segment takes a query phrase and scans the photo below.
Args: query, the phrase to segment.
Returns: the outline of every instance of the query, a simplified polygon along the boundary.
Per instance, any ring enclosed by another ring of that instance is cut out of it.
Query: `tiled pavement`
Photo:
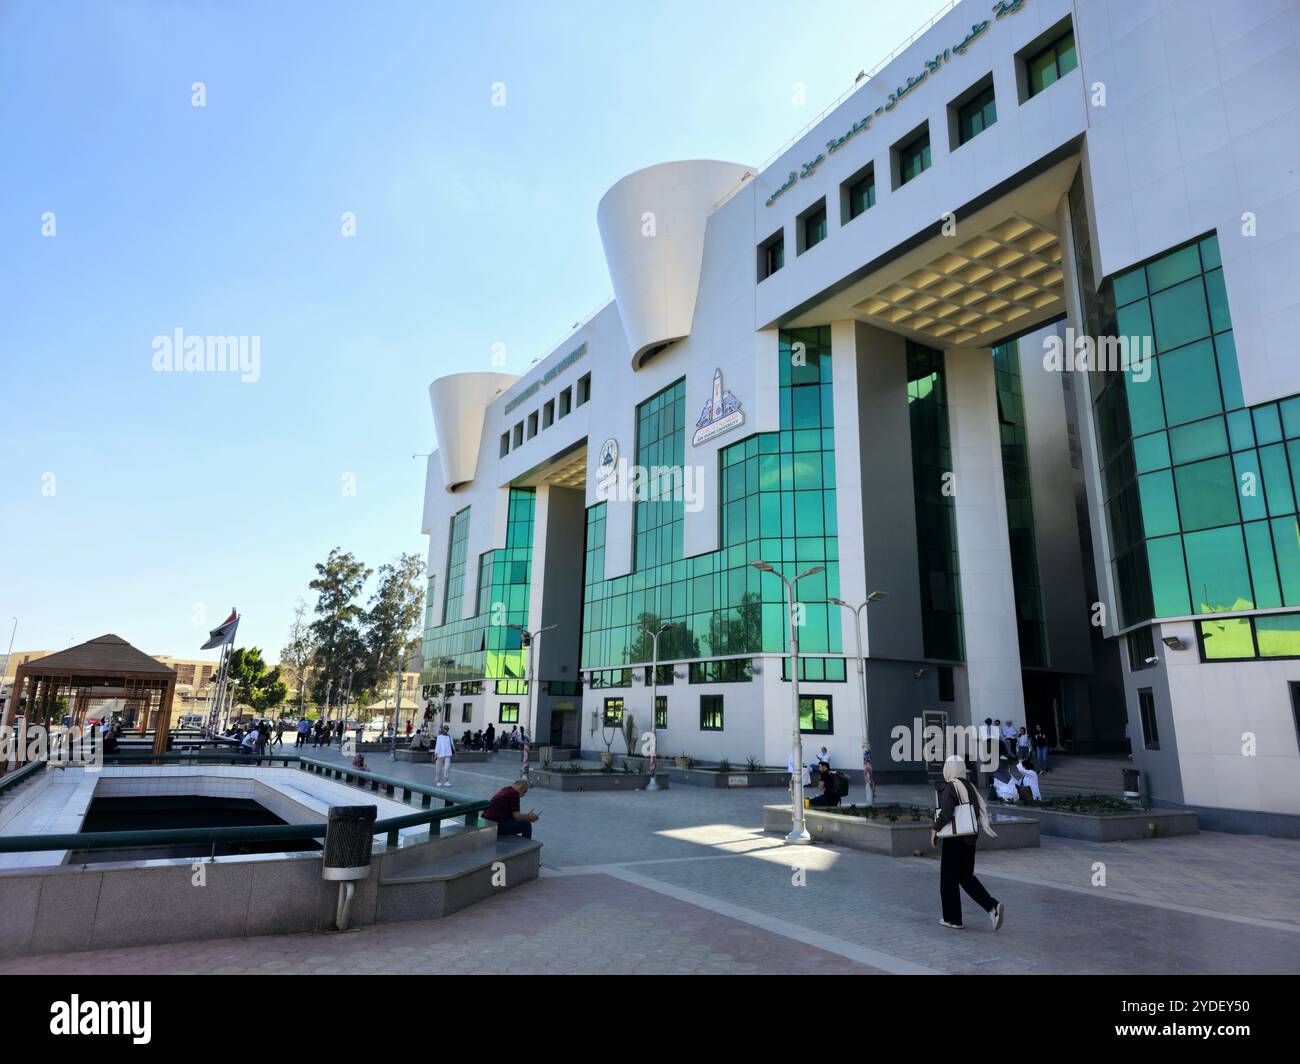
[[[997,935],[968,900],[965,931],[939,927],[936,860],[894,859],[828,846],[789,848],[759,830],[762,805],[783,799],[784,790],[725,791],[681,786],[661,792],[575,794],[533,790],[523,802],[542,811],[543,878],[448,918],[365,929],[343,935],[305,934],[35,958],[0,964],[0,972],[230,971],[801,972],[1300,972],[1300,842],[1219,834],[1105,845],[1046,838],[1040,849],[981,853],[978,869],[990,891],[1007,905],[1006,926]],[[453,768],[453,789],[486,797],[518,773],[510,762]],[[395,764],[374,754],[370,768],[392,775],[431,779],[429,766]],[[882,800],[909,800],[912,789],[881,788]]]

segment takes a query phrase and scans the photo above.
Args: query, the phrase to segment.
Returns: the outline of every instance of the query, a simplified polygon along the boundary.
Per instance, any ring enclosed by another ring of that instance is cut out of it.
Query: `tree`
[[[325,701],[327,688],[340,696],[347,686],[347,676],[362,667],[364,656],[364,642],[358,627],[363,611],[356,601],[372,571],[351,554],[335,547],[324,563],[316,563],[317,576],[308,586],[318,593],[311,630],[317,641],[315,660],[318,667],[313,679],[313,694],[317,702]]]
[[[285,700],[288,686],[280,679],[280,667],[268,670],[260,649],[256,647],[232,649],[228,660],[227,677],[234,694],[235,705],[248,705],[257,716],[262,716]]]
[[[295,605],[294,618],[289,631],[289,641],[280,652],[281,665],[286,668],[298,691],[300,716],[304,712],[310,671],[315,658],[317,639],[307,618],[307,608],[303,600],[299,599]]]
[[[418,642],[422,621],[424,598],[424,563],[418,555],[403,553],[394,562],[381,565],[378,570],[379,582],[367,611],[365,636],[368,664],[374,669],[373,682],[382,689],[385,679],[403,666],[411,652],[412,644]]]

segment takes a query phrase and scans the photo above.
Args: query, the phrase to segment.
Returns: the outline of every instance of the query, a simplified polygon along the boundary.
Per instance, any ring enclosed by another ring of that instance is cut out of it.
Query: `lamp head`
[[[774,572],[773,568],[769,562],[759,560],[751,562],[751,566],[763,572]]]
[[[881,601],[888,597],[888,593],[883,591],[876,590],[870,593],[867,597],[866,601],[869,603],[873,603]]]

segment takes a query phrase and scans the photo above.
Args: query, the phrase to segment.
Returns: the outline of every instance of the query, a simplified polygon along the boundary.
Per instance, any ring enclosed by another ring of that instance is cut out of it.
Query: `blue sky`
[[[18,616],[17,649],[59,648],[112,630],[147,651],[188,657],[234,604],[244,616],[239,640],[279,654],[295,602],[332,546],[348,548],[374,567],[403,551],[426,552],[419,526],[425,463],[409,456],[435,447],[426,386],[440,374],[489,365],[493,343],[505,344],[509,371],[520,372],[611,293],[594,217],[599,196],[628,171],[678,157],[760,163],[942,6],[941,0],[698,0],[442,3],[91,2],[0,0],[0,530],[0,655]],[[260,336],[260,377],[153,371],[154,336]],[[205,83],[206,107],[191,106],[192,83]],[[341,236],[343,212],[355,213],[356,237]],[[491,106],[496,82],[505,83],[506,106]],[[54,212],[55,236],[42,236],[44,213]],[[806,85],[806,105],[793,102],[795,82]]]

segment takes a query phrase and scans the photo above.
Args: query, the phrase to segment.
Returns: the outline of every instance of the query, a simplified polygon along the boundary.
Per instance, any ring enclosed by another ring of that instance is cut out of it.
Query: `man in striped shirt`
[[[490,800],[488,808],[483,814],[484,819],[497,824],[498,836],[519,835],[531,839],[532,835],[532,824],[538,820],[538,814],[531,809],[526,813],[520,811],[520,797],[527,792],[530,787],[525,779],[518,779],[512,784],[499,790]]]

